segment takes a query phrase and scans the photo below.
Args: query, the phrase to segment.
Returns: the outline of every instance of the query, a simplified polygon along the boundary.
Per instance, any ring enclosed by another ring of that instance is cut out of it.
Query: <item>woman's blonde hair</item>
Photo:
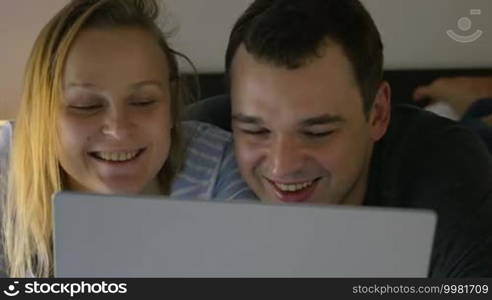
[[[173,117],[173,125],[171,133],[171,148],[169,157],[159,175],[163,190],[168,193],[171,182],[181,165],[182,155],[180,119],[183,91],[178,69],[177,56],[183,56],[170,48],[163,33],[155,23],[159,14],[159,4],[152,0],[72,0],[43,28],[35,43],[27,64],[20,110],[16,121],[8,179],[7,199],[3,211],[3,236],[5,259],[8,275],[14,277],[23,277],[27,276],[46,277],[53,275],[52,234],[52,195],[64,188],[65,175],[60,166],[56,145],[59,141],[57,130],[57,115],[63,92],[62,81],[63,69],[70,47],[80,31],[90,28],[110,28],[124,26],[139,26],[153,34],[167,57],[170,73],[172,92],[171,112]]]

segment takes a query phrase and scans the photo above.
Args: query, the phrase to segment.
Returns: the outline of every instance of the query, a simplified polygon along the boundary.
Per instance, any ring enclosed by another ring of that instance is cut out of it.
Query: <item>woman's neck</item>
[[[160,184],[156,176],[155,178],[148,183],[144,188],[141,193],[143,194],[150,195],[158,195],[162,194],[162,192]]]

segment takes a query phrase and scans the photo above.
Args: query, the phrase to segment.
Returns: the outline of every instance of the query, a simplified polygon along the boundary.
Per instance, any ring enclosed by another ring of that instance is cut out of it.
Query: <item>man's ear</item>
[[[385,134],[388,128],[391,116],[391,90],[390,86],[388,82],[385,81],[380,84],[369,115],[370,134],[373,141],[375,142],[381,139]]]

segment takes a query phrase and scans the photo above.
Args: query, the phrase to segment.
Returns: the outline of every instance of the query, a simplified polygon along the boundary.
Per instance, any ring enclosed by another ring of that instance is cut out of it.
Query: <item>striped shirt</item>
[[[7,190],[6,188],[7,182],[6,184],[7,178],[7,166],[9,158],[10,147],[12,134],[12,127],[11,123],[7,122],[0,125],[0,200],[6,199],[5,198]],[[0,205],[0,209],[3,202],[1,200]]]
[[[230,133],[210,124],[194,121],[187,121],[182,123],[184,128],[186,150],[186,154],[184,166],[182,170],[177,176],[172,186],[171,193],[171,197],[176,198],[199,199],[222,199],[226,200],[235,199],[256,199],[256,197],[251,191],[240,175],[234,155],[232,137]]]

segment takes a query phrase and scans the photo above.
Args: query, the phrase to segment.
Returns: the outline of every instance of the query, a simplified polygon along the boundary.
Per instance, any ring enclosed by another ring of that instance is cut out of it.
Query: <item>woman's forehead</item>
[[[169,70],[166,56],[156,38],[141,28],[116,28],[112,29],[92,29],[82,31],[75,40],[68,54],[64,71],[65,85],[74,82],[87,82],[104,85],[105,82],[112,82],[116,80],[132,83],[148,80],[157,80],[161,81],[169,76]]]

